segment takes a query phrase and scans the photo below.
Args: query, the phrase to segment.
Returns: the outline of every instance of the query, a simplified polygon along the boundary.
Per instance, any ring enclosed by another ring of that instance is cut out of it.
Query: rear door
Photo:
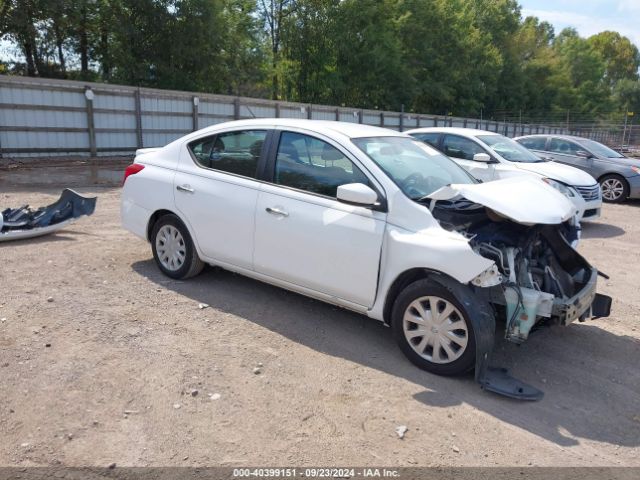
[[[255,208],[261,183],[256,178],[259,164],[263,156],[263,148],[270,132],[266,129],[246,129],[223,132],[190,142],[183,153],[174,181],[174,192],[176,207],[188,224],[202,253],[211,259],[250,269],[253,262]]]
[[[441,152],[448,156],[470,173],[474,177],[483,181],[495,180],[495,169],[494,164],[483,162],[473,160],[474,155],[480,153],[484,153],[493,158],[490,152],[474,141],[470,139],[457,135],[449,134],[445,134],[442,140]]]
[[[371,307],[375,299],[381,250],[386,221],[386,213],[375,209],[345,204],[336,200],[336,190],[339,185],[354,183],[368,184],[381,193],[380,189],[346,149],[329,139],[312,134],[283,130],[270,159],[270,169],[267,173],[270,182],[264,184],[259,194],[256,208],[254,264],[255,271],[285,282],[365,307]]]
[[[584,147],[575,142],[560,138],[552,137],[549,142],[547,147],[548,153],[555,161],[569,165],[591,173],[593,165],[593,160],[584,157],[578,156],[577,152],[582,151],[586,151]]]

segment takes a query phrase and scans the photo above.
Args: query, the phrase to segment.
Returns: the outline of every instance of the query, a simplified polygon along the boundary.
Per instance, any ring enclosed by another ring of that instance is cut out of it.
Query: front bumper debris
[[[58,200],[49,206],[34,209],[27,205],[15,209],[8,208],[1,212],[0,219],[0,241],[16,240],[36,237],[52,233],[63,228],[82,216],[94,214],[97,198],[87,198],[70,189],[65,189]]]

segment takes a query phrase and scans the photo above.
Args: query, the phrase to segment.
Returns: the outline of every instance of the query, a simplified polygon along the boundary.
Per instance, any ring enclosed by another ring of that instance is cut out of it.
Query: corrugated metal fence
[[[401,131],[416,127],[447,126],[479,128],[513,136],[534,133],[567,133],[563,128],[421,114],[357,109],[350,108],[274,101],[259,99],[153,89],[52,79],[0,76],[0,157],[84,156],[106,156],[129,155],[138,148],[164,145],[185,134],[203,127],[231,120],[261,117],[301,118],[345,121],[380,126]]]

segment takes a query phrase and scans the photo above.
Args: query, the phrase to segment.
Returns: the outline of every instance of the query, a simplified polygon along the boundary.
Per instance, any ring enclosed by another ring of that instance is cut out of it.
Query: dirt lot
[[[602,220],[586,226],[580,250],[593,263],[611,276],[599,289],[615,298],[612,318],[540,331],[521,347],[500,342],[495,363],[510,367],[516,376],[545,390],[547,396],[538,403],[521,403],[481,391],[471,378],[439,378],[416,369],[401,354],[387,329],[375,321],[211,267],[197,278],[184,282],[168,280],[154,267],[149,245],[119,228],[119,188],[90,187],[78,191],[99,196],[96,213],[54,236],[0,245],[0,465],[42,465],[103,466],[115,462],[120,466],[217,465],[415,466],[640,465],[640,295],[640,203],[605,207]],[[32,185],[33,174],[16,171],[0,180],[0,208],[22,204],[43,205],[57,198],[60,187]],[[394,431],[401,424],[409,428],[401,441]],[[84,181],[78,170],[70,172],[79,184]],[[55,179],[55,175],[40,174],[40,182]]]

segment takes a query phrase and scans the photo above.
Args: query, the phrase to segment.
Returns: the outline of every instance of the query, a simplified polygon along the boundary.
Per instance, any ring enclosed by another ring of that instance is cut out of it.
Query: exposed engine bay
[[[566,325],[577,319],[583,321],[591,315],[608,316],[608,305],[599,305],[599,310],[606,306],[606,315],[599,315],[602,311],[592,312],[592,305],[596,296],[596,281],[598,273],[571,245],[576,243],[579,236],[579,227],[570,220],[554,225],[525,225],[515,222],[484,206],[462,198],[431,203],[432,214],[446,230],[455,231],[465,236],[476,253],[495,262],[498,272],[492,271],[493,283],[489,288],[477,288],[476,293],[485,297],[494,307],[497,318],[505,320],[505,338],[518,344],[526,340],[534,327],[544,324],[557,324]],[[481,278],[476,278],[472,283],[477,287],[483,287]]]

